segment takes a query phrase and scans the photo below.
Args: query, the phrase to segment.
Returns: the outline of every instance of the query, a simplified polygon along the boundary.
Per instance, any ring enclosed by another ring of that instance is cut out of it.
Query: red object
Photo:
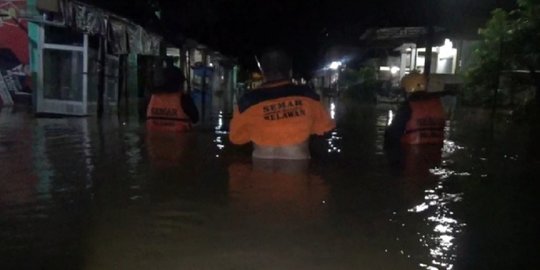
[[[410,120],[406,123],[405,134],[401,137],[401,142],[407,144],[442,144],[444,139],[445,115],[443,107],[439,97],[430,97],[423,99],[411,101],[409,102],[412,112]]]
[[[153,94],[147,110],[147,129],[152,130],[178,132],[184,132],[191,129],[191,121],[187,115],[184,112],[181,106],[182,95],[179,93],[163,93]]]
[[[29,64],[29,43],[27,31],[27,22],[16,17],[14,18],[2,17],[3,22],[0,25],[0,48],[7,48],[11,49],[21,63],[25,65]],[[10,14],[10,10],[15,10],[17,16],[19,16],[19,10],[22,10],[26,8],[26,0],[20,1],[12,1],[0,3],[0,13],[5,14]]]

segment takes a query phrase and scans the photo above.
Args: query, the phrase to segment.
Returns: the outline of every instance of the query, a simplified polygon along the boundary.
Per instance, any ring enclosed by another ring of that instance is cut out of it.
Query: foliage
[[[491,102],[495,93],[494,89],[498,88],[499,84],[499,79],[502,72],[508,72],[516,70],[527,70],[530,74],[530,84],[536,85],[538,93],[538,75],[536,70],[540,69],[540,3],[536,0],[518,0],[518,9],[508,12],[501,9],[497,9],[492,12],[492,16],[483,29],[480,29],[479,33],[482,39],[478,47],[474,53],[475,63],[468,72],[466,76],[467,87],[470,91],[464,94],[466,98],[475,99],[480,103]]]
[[[349,69],[344,71],[340,74],[340,88],[345,90],[345,96],[352,99],[359,101],[366,102],[371,102],[375,100],[375,94],[380,87],[380,83],[376,79],[376,70],[371,67],[365,67],[358,70],[353,70]]]

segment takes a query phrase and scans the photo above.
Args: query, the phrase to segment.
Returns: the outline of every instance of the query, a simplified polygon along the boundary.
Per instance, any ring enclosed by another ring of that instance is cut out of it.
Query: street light
[[[333,70],[337,70],[342,64],[342,62],[340,61],[334,61],[329,65],[329,69]]]
[[[342,62],[340,61],[332,61],[327,67],[330,71],[331,69],[331,83],[335,83],[335,92],[338,93],[339,93],[339,80],[340,70],[339,70],[342,65]]]

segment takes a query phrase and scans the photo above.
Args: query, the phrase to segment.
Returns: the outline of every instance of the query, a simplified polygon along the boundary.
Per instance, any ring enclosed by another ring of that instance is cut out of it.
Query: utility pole
[[[99,62],[98,85],[97,109],[97,114],[98,120],[102,118],[104,110],[104,103],[105,83],[106,53],[106,41],[104,37],[100,37],[99,40],[99,56],[98,54]]]
[[[434,28],[430,18],[430,20],[428,23],[427,30],[427,38],[426,45],[425,58],[424,73],[429,84],[429,78],[431,73],[432,57],[432,51],[434,40]]]
[[[206,112],[206,90],[207,86],[206,81],[208,62],[208,58],[206,49],[202,49],[203,66],[201,88],[201,108],[202,122],[206,121],[205,120]]]
[[[426,38],[426,48],[425,55],[424,74],[427,81],[425,89],[429,91],[428,87],[430,78],[432,62],[432,49],[434,42],[434,38],[435,33],[434,28],[434,14],[436,10],[435,6],[434,1],[428,0],[423,1],[424,13],[426,17],[426,33],[427,31]]]
[[[501,36],[499,40],[498,56],[497,63],[497,72],[493,75],[495,76],[493,84],[494,84],[493,95],[493,100],[492,115],[494,115],[496,111],[497,107],[498,94],[498,90],[500,87],[500,78],[503,65],[502,63],[503,51],[503,37]]]

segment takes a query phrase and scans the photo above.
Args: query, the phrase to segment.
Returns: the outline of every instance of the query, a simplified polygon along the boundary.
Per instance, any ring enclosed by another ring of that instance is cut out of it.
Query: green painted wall
[[[29,66],[31,75],[32,85],[32,100],[34,111],[36,108],[35,106],[37,97],[36,93],[37,93],[39,87],[38,82],[39,60],[40,54],[38,46],[40,39],[40,35],[39,26],[34,23],[28,22],[29,51]],[[37,14],[36,6],[37,0],[27,0],[27,9],[30,14]]]

